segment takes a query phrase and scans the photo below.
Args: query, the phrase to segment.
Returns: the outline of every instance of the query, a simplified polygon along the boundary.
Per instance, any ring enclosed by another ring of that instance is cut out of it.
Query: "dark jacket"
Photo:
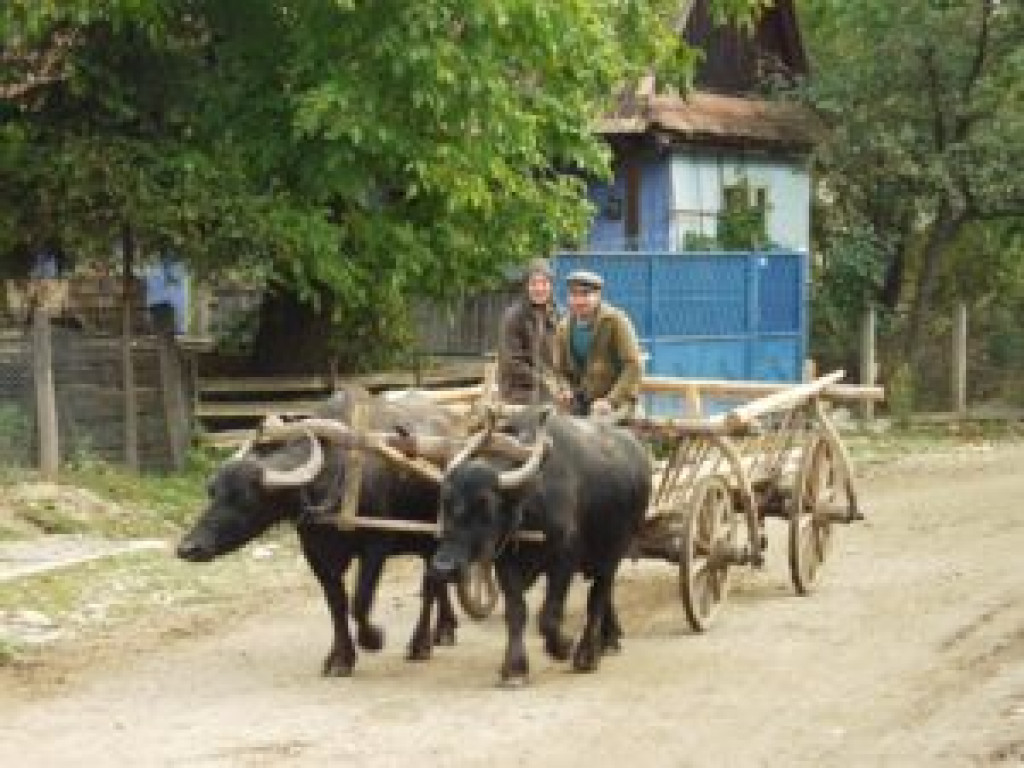
[[[554,305],[536,308],[525,298],[507,308],[503,317],[499,342],[498,373],[498,383],[501,399],[506,402],[522,404],[537,402],[551,402],[557,386],[554,371],[554,336],[558,318]]]
[[[562,386],[583,395],[588,403],[600,398],[606,398],[614,409],[627,405],[631,411],[636,406],[642,374],[641,350],[633,324],[624,312],[603,302],[598,309],[593,320],[593,335],[589,354],[584,366],[577,365],[570,351],[570,326],[573,318],[566,316],[559,324],[556,335],[556,367]]]

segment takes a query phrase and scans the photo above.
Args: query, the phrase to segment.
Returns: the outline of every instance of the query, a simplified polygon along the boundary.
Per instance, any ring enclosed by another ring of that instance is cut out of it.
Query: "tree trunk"
[[[295,374],[327,374],[336,364],[331,347],[332,327],[331,318],[332,300],[328,292],[321,292],[318,307],[302,301],[298,295],[287,287],[278,285],[269,287],[263,301],[251,361],[252,372],[256,375]]]
[[[907,329],[904,348],[906,357],[913,365],[920,356],[920,341],[925,320],[929,312],[932,295],[945,251],[956,237],[965,222],[963,214],[954,214],[947,201],[943,201],[940,205],[936,221],[929,233],[922,255],[922,264]]]

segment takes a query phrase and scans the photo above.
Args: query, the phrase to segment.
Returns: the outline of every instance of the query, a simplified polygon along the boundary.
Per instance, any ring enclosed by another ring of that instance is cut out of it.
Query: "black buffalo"
[[[618,649],[621,632],[612,598],[613,582],[620,563],[646,511],[651,491],[651,464],[647,450],[627,429],[545,411],[520,418],[510,429],[523,440],[535,439],[532,457],[522,466],[498,455],[452,461],[441,487],[441,540],[432,561],[432,572],[441,580],[451,579],[471,562],[492,560],[505,603],[508,643],[500,674],[503,682],[522,682],[528,676],[528,661],[523,641],[527,612],[524,594],[542,573],[546,575],[547,589],[538,621],[548,655],[566,661],[572,653],[575,670],[594,671],[604,650]],[[588,596],[586,623],[576,648],[562,630],[564,606],[571,580],[577,571],[592,581]],[[517,531],[542,531],[544,543],[516,542]]]
[[[349,604],[343,579],[352,559],[359,559],[358,577],[351,608],[361,648],[377,651],[385,644],[382,630],[370,622],[372,603],[385,560],[389,555],[408,554],[423,556],[426,565],[437,543],[431,535],[363,529],[340,530],[329,517],[339,506],[344,485],[345,465],[343,449],[311,434],[301,439],[254,445],[222,465],[209,483],[209,505],[176,548],[179,558],[200,563],[239,549],[278,523],[289,520],[295,524],[305,558],[323,590],[333,624],[333,644],[322,666],[327,676],[350,676],[357,655],[348,624]],[[374,453],[365,454],[358,509],[360,515],[435,522],[438,505],[438,484],[396,467]],[[461,429],[455,418],[435,403],[414,394],[391,402],[353,388],[339,393],[317,410],[316,416],[349,424],[354,401],[367,402],[370,428],[376,431],[396,431],[403,434],[457,437]],[[429,658],[433,644],[454,644],[456,620],[447,589],[426,578],[425,568],[421,612],[408,647],[408,658],[418,660]],[[432,603],[438,603],[437,625],[431,634]]]

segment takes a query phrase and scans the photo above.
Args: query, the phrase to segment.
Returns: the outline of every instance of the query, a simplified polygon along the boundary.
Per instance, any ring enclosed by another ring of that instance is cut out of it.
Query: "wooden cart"
[[[761,566],[766,546],[765,522],[770,516],[788,521],[790,574],[797,593],[809,594],[827,557],[836,526],[860,519],[852,463],[827,410],[833,400],[882,399],[881,388],[840,385],[842,370],[804,384],[792,385],[757,382],[723,382],[647,377],[642,387],[646,395],[675,398],[686,415],[627,419],[622,423],[649,444],[656,457],[652,503],[632,547],[632,557],[662,559],[678,565],[680,593],[689,625],[696,631],[706,630],[727,598],[732,566]],[[531,449],[496,431],[478,432],[466,441],[366,432],[361,411],[355,412],[352,426],[309,419],[264,427],[264,435],[275,438],[300,436],[312,426],[348,448],[351,469],[358,469],[366,451],[374,451],[404,469],[440,483],[444,464],[461,449],[525,457]],[[436,536],[435,524],[356,516],[360,471],[349,472],[336,524],[343,528],[370,528]],[[458,583],[458,600],[468,615],[479,620],[491,614],[499,594],[489,564],[477,564]],[[487,386],[434,393],[438,400],[456,409],[488,407],[499,414],[503,407],[492,402]],[[703,416],[710,401],[726,398],[740,403]],[[537,541],[539,533],[523,531],[517,537]]]
[[[765,522],[770,516],[787,522],[789,569],[793,585],[800,595],[812,592],[838,526],[860,519],[852,462],[828,411],[833,401],[881,400],[882,388],[840,385],[844,372],[837,371],[805,384],[793,385],[758,382],[734,382],[647,377],[643,385],[644,395],[675,398],[680,416],[635,418],[622,422],[648,444],[656,456],[653,501],[631,549],[633,558],[655,558],[678,564],[680,593],[688,622],[695,631],[705,631],[727,599],[732,566],[762,566],[766,547]],[[460,601],[471,617],[486,617],[498,598],[489,568],[479,567],[460,585]],[[703,415],[713,400],[719,402],[719,413]],[[722,408],[723,400],[735,403]]]
[[[772,516],[788,523],[788,557],[791,580],[799,595],[812,592],[838,526],[860,519],[852,461],[829,415],[829,402],[836,399],[882,398],[879,388],[839,386],[843,372],[837,371],[807,384],[795,385],[765,394],[763,385],[748,383],[720,383],[704,391],[719,397],[755,397],[709,417],[633,419],[628,424],[664,456],[656,465],[654,497],[648,514],[634,544],[634,556],[660,558],[678,564],[680,593],[689,624],[696,632],[708,628],[727,598],[732,566],[762,566],[766,546],[765,521]],[[684,395],[692,402],[695,393],[673,380],[647,380],[647,390]]]

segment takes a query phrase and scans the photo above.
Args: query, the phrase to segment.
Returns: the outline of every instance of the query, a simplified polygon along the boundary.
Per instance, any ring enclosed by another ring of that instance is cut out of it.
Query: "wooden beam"
[[[823,392],[830,384],[834,384],[845,376],[845,372],[840,369],[809,383],[793,386],[782,391],[762,397],[732,409],[727,415],[725,421],[732,428],[739,429],[750,425],[760,416],[794,407]]]
[[[345,452],[345,475],[342,501],[337,517],[337,525],[343,529],[350,529],[354,527],[357,514],[365,456],[364,452],[360,450],[350,450]],[[369,420],[368,404],[361,399],[354,402],[351,416],[353,429],[358,432],[364,430]]]
[[[689,379],[670,377],[648,376],[641,381],[641,392],[653,394],[669,394],[685,396],[693,390],[705,397],[732,397],[752,399],[790,390],[801,385],[790,382],[773,382],[720,380],[708,379]],[[828,385],[820,394],[828,400],[883,400],[885,395],[883,387],[869,387],[854,385],[835,384]]]

